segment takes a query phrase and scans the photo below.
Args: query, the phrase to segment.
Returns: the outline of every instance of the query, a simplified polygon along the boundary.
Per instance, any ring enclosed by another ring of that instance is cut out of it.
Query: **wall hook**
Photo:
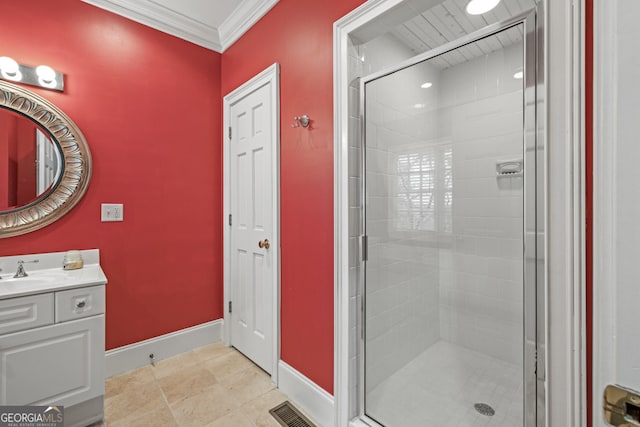
[[[292,128],[301,127],[307,128],[309,126],[310,122],[310,118],[306,115],[301,115],[303,116],[298,116],[294,117],[295,123],[290,125]]]

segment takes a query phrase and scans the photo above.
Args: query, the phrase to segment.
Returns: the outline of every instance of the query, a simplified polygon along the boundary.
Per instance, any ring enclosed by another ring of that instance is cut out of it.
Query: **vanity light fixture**
[[[466,7],[466,12],[471,15],[480,15],[485,13],[493,9],[499,4],[501,0],[470,0]]]
[[[430,82],[426,82],[421,85],[421,88],[426,89],[432,87],[432,83]]]
[[[48,65],[42,65],[35,67],[17,63],[14,59],[3,55],[0,59],[0,78],[6,80],[60,91],[64,91],[64,75],[56,71]]]

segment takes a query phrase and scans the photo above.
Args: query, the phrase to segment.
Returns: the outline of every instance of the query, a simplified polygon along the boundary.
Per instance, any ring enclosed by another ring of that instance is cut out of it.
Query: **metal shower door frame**
[[[544,30],[543,7],[540,2],[536,8],[501,22],[493,24],[459,39],[414,57],[397,65],[361,78],[360,83],[360,137],[361,157],[360,161],[362,221],[363,232],[362,239],[359,290],[362,300],[357,320],[360,331],[358,355],[358,398],[360,419],[368,425],[380,426],[365,414],[365,314],[366,296],[365,292],[367,239],[366,220],[366,128],[365,124],[366,108],[365,84],[519,25],[524,26],[523,127],[524,180],[523,195],[523,240],[524,258],[523,262],[524,312],[524,351],[523,370],[524,396],[523,427],[544,427],[546,423],[546,315],[545,200],[546,166],[545,131]]]

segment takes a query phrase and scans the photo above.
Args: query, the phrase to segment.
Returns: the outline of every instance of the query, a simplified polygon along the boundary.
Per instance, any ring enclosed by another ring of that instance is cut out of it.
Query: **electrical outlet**
[[[101,221],[104,222],[123,221],[123,204],[101,204]]]

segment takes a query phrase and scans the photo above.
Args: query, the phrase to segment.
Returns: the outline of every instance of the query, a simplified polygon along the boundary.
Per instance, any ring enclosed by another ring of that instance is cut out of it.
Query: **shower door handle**
[[[361,242],[361,248],[362,260],[363,262],[368,261],[368,236],[366,235],[362,235]]]

